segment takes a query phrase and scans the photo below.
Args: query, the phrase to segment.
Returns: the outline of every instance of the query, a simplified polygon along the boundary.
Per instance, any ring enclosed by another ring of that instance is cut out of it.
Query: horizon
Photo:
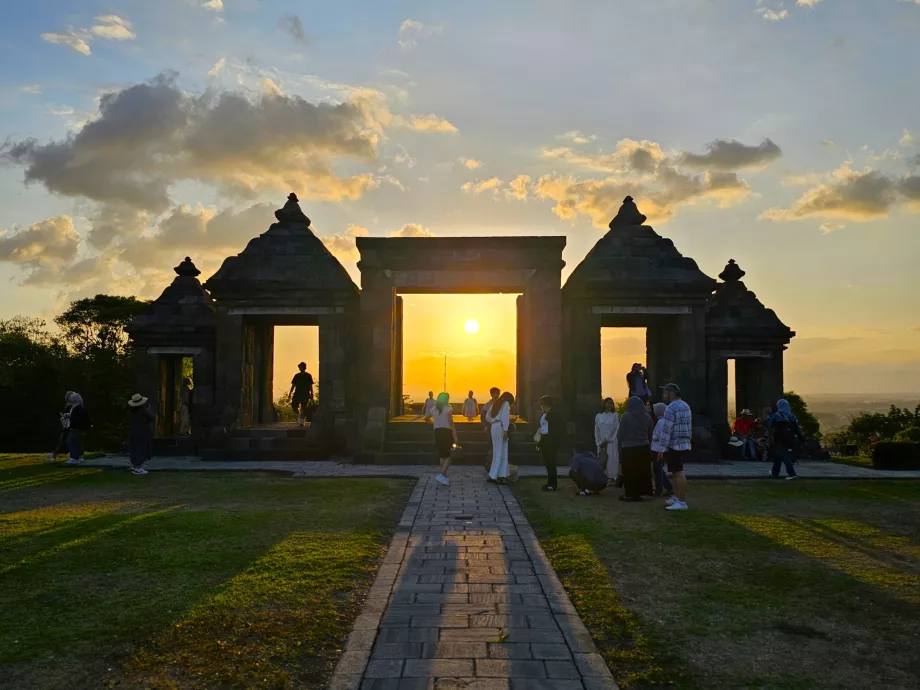
[[[156,298],[172,280],[172,267],[190,255],[206,277],[268,227],[290,191],[296,191],[313,230],[358,284],[356,237],[566,236],[564,281],[602,235],[625,195],[632,195],[652,227],[714,278],[733,257],[744,271],[747,286],[797,334],[785,354],[785,389],[824,395],[920,396],[920,298],[914,286],[916,257],[920,255],[920,91],[904,88],[920,58],[920,4],[767,0],[597,3],[464,3],[462,7],[407,0],[391,7],[359,0],[320,10],[289,0],[165,0],[155,5],[137,0],[52,0],[18,8],[0,28],[0,60],[18,67],[0,73],[0,319],[19,314],[51,320],[72,299],[103,293]],[[501,317],[506,331],[462,335],[465,319],[491,323],[495,315],[472,294],[417,308],[421,317],[406,322],[406,386],[427,392],[436,376],[435,348],[466,367],[456,375],[484,386],[491,377],[514,387],[514,318]],[[607,338],[603,386],[616,395],[624,360],[645,361],[633,336]],[[507,344],[486,365],[473,353],[490,338]]]

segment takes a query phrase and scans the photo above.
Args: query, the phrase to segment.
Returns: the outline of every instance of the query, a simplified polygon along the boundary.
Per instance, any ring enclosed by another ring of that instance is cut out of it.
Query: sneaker
[[[675,496],[671,496],[666,499],[665,504],[666,506],[670,506],[679,501],[678,500]]]
[[[446,486],[450,486],[450,484],[451,482],[449,477],[447,476],[443,476],[443,481],[442,483]]]
[[[449,486],[450,482],[449,478],[439,473],[435,478],[438,482],[442,484],[442,485]]]
[[[48,462],[55,462],[56,458],[55,454],[53,453],[49,453],[45,455]]]
[[[679,511],[688,510],[688,504],[679,500],[675,500],[675,502],[670,505],[666,507],[666,510],[673,511]]]
[[[142,467],[137,467],[139,468],[132,468],[132,474],[137,475],[144,475],[148,474],[148,471]]]
[[[544,491],[556,491],[558,487],[549,485],[546,485],[542,487],[543,492]]]
[[[797,475],[791,475],[786,477],[786,480],[793,480],[797,478],[799,476]]]
[[[83,458],[79,459],[71,457],[63,463],[66,465],[76,465],[84,463]]]

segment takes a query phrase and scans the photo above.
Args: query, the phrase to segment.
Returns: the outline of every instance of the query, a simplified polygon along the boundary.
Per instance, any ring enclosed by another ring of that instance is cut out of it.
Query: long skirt
[[[638,498],[642,495],[652,493],[651,484],[651,467],[649,449],[648,445],[623,448],[621,458],[621,471],[623,479],[624,495],[629,498]]]
[[[614,479],[621,474],[619,455],[619,451],[616,441],[606,443],[606,453],[598,446],[598,458],[602,463],[606,455],[606,466],[605,470],[608,477]]]
[[[492,462],[489,473],[489,477],[494,480],[507,477],[509,473],[508,448],[509,444],[508,440],[503,438],[504,432],[501,424],[497,423],[493,423],[491,429],[492,451]]]

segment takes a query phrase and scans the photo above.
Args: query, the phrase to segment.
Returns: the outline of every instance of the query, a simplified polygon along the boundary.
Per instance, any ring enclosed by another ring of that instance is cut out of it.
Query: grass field
[[[322,688],[327,681],[414,482],[394,479],[297,479],[264,473],[154,473],[139,478],[124,471],[46,465],[39,456],[0,456],[0,687],[20,690],[95,687],[137,688],[227,687]]]
[[[514,489],[552,562],[622,687],[739,688],[920,688],[920,481],[699,481],[689,484],[690,511],[681,514],[664,511],[660,500],[633,504],[620,503],[613,492],[590,498],[576,497],[567,479],[557,494],[541,493],[539,480],[520,480]]]

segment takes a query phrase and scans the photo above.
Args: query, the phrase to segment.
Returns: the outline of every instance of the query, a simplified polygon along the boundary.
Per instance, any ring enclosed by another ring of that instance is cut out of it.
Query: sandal
[[[581,496],[588,496],[592,495],[592,492],[590,490],[586,489],[584,490],[583,490],[578,494]]]

